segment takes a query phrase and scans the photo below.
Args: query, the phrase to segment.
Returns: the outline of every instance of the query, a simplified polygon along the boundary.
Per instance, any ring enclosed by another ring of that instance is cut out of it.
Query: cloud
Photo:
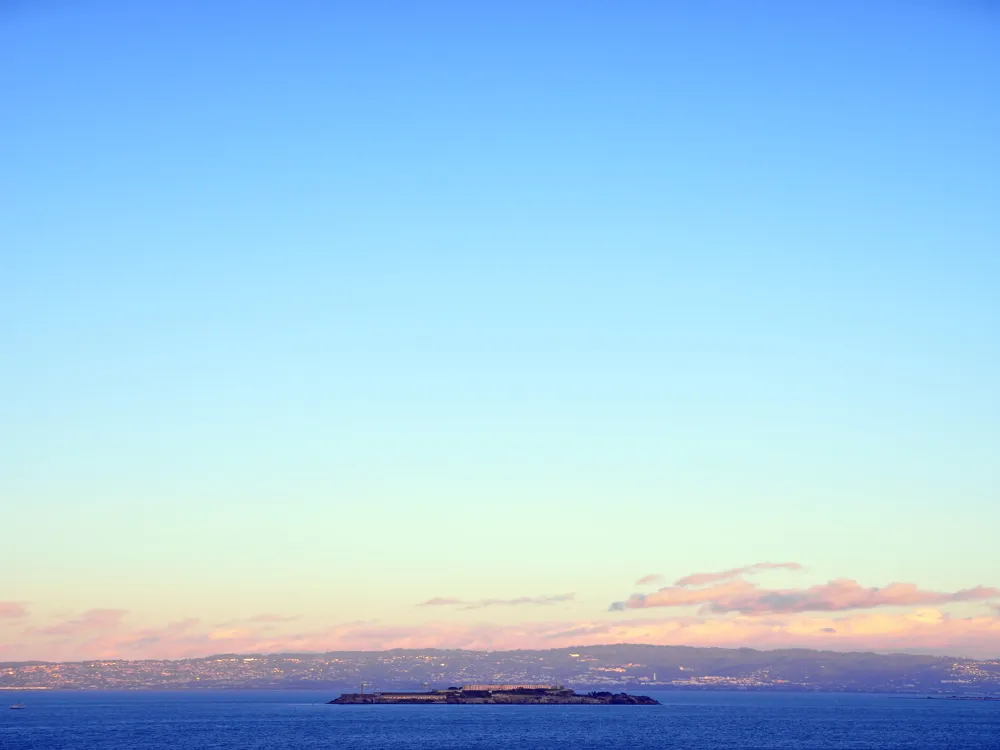
[[[500,599],[494,598],[471,601],[455,598],[435,597],[419,604],[418,606],[455,606],[464,610],[478,609],[496,606],[507,606],[538,605],[543,606],[572,601],[575,597],[575,593],[567,593],[565,594],[533,596],[525,596],[509,599]]]
[[[993,658],[1000,652],[1000,616],[956,617],[936,609],[923,608],[905,612],[878,612],[816,615],[787,614],[765,617],[742,615],[718,616],[685,616],[604,620],[526,622],[511,625],[433,621],[410,625],[386,624],[375,621],[353,621],[286,635],[275,635],[253,628],[213,629],[190,619],[174,622],[160,629],[135,630],[123,626],[92,637],[59,638],[42,644],[17,644],[16,650],[0,648],[6,659],[79,660],[93,658],[189,658],[221,653],[260,653],[345,650],[383,650],[401,648],[521,649],[586,646],[613,643],[683,644],[693,646],[777,648],[795,647],[842,650],[903,650]]]
[[[651,584],[660,582],[663,580],[663,576],[660,574],[648,574],[643,576],[636,581],[635,585],[639,586]]]
[[[677,580],[674,586],[699,586],[733,579],[764,570],[802,570],[804,566],[796,562],[777,563],[761,562],[720,572],[700,573],[691,574]]]
[[[569,639],[578,639],[582,637],[590,637],[609,634],[615,630],[615,624],[608,622],[600,622],[572,626],[567,629],[555,631],[544,635],[546,639],[562,641]]]
[[[158,629],[145,629],[137,631],[129,638],[122,640],[123,647],[131,649],[155,647],[164,643],[168,643],[173,639],[188,632],[200,624],[200,620],[196,618],[188,618],[169,623],[165,627]]]
[[[11,620],[25,618],[29,614],[25,603],[14,601],[0,601],[0,620],[7,619]]]
[[[691,589],[679,586],[674,586],[662,588],[652,594],[634,594],[625,601],[615,602],[609,607],[610,611],[622,611],[628,609],[642,609],[654,607],[679,607],[712,602],[751,591],[756,588],[753,584],[740,580],[720,584],[703,589]]]
[[[671,585],[615,603],[612,609],[641,613],[580,619],[556,619],[502,624],[452,616],[414,623],[384,623],[367,619],[301,629],[288,625],[293,616],[270,613],[217,625],[191,618],[174,620],[158,627],[132,627],[123,609],[95,609],[30,628],[22,626],[23,609],[4,602],[6,621],[19,623],[16,638],[0,638],[1,660],[80,660],[96,658],[187,658],[223,653],[258,653],[409,648],[522,649],[583,646],[616,643],[769,648],[797,647],[842,650],[900,650],[989,658],[1000,654],[1000,589],[980,586],[953,591],[929,591],[907,583],[893,583],[882,588],[863,587],[856,581],[843,578],[804,588],[764,588],[740,577],[769,564],[757,564],[703,586]],[[426,600],[423,612],[445,612],[448,608],[484,610],[482,616],[492,614],[491,607],[543,606],[574,600],[574,593],[471,600],[441,597]],[[980,616],[958,617],[940,609],[951,602],[984,602]],[[692,606],[696,614],[670,612],[672,608]]]
[[[250,618],[246,621],[253,623],[271,623],[290,622],[298,619],[299,615],[283,615],[272,613],[264,613]]]
[[[216,623],[214,627],[219,629],[232,628],[243,628],[249,625],[260,624],[264,624],[272,630],[277,629],[281,624],[295,621],[301,618],[299,615],[285,615],[277,613],[264,613],[249,617],[241,617]]]
[[[868,609],[889,606],[938,605],[958,602],[981,601],[1000,597],[1000,589],[982,586],[951,592],[938,592],[919,589],[916,585],[907,583],[893,583],[883,588],[862,586],[856,581],[849,579],[837,579],[827,583],[799,589],[765,589],[744,580],[734,580],[700,589],[692,589],[677,585],[663,588],[650,594],[634,594],[624,601],[615,602],[610,606],[611,611],[660,607],[676,607],[701,604],[703,613],[757,615],[819,611],[839,611]]]
[[[989,657],[1000,652],[1000,617],[954,617],[938,610],[921,609],[902,613],[854,613],[834,616],[794,614],[765,618],[739,615],[727,618],[699,617],[625,621],[612,635],[627,642],[664,643],[681,643],[694,646],[715,646],[773,648],[795,647],[846,650],[907,650]]]
[[[84,612],[76,618],[68,620],[46,627],[31,630],[39,635],[56,636],[70,636],[110,630],[120,627],[123,616],[127,615],[129,610],[119,609],[91,609]]]

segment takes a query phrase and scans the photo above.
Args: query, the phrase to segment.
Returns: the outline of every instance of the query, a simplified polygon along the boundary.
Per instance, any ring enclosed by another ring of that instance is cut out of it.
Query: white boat
[[[15,703],[11,705],[8,707],[12,710],[22,710],[26,708],[26,706],[22,703]]]

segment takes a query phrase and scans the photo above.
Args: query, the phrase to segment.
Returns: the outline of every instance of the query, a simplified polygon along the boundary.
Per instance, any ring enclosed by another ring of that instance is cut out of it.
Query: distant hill
[[[409,689],[479,683],[555,683],[577,688],[712,689],[889,692],[940,694],[1000,694],[1000,659],[978,660],[924,655],[820,651],[804,649],[764,650],[619,644],[546,650],[482,651],[431,649],[403,649],[373,652],[351,651],[319,653],[227,654],[184,660],[102,660],[68,663],[25,662],[0,664],[0,688],[60,688],[93,689],[154,688],[292,688],[355,689],[364,681],[370,690]]]

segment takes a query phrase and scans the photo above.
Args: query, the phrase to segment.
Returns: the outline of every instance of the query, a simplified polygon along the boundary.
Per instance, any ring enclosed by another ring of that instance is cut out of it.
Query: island
[[[473,684],[464,686],[424,692],[397,692],[345,693],[327,703],[339,705],[378,704],[488,704],[525,705],[661,705],[654,698],[605,691],[580,694],[561,686],[542,684]]]

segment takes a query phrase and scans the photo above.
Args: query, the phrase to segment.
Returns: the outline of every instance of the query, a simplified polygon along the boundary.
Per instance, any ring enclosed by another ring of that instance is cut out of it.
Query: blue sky
[[[0,502],[3,512],[0,601],[24,602],[34,624],[94,608],[120,608],[142,623],[288,612],[321,624],[361,619],[419,627],[429,597],[510,598],[575,592],[559,617],[596,618],[646,573],[679,576],[767,561],[798,560],[809,573],[767,572],[779,586],[850,578],[872,587],[902,580],[940,591],[998,584],[1000,315],[1000,14],[986,2],[702,3],[217,3],[90,3],[15,3],[0,14],[0,161]],[[491,608],[499,625],[554,615],[552,608]],[[498,565],[495,558],[525,553],[538,562]]]

